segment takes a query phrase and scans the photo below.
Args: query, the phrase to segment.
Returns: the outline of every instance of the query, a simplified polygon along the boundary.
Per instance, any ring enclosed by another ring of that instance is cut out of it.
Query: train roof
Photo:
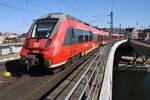
[[[66,19],[70,19],[75,20],[86,25],[96,28],[96,29],[100,30],[102,29],[95,26],[92,26],[89,24],[78,19],[72,16],[62,13],[50,13],[46,15],[40,17],[39,19],[49,18],[53,18]]]
[[[50,18],[65,18],[66,15],[62,13],[50,13],[48,14],[47,14],[43,16],[39,17],[39,19]]]
[[[82,23],[86,24],[88,24],[72,16],[62,13],[50,13],[46,15],[40,17],[39,19],[49,18],[53,18],[66,19],[71,19],[76,20]]]

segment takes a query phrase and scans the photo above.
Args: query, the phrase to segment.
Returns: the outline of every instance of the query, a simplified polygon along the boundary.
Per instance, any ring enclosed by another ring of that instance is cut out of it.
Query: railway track
[[[68,77],[68,75],[69,75],[79,66],[83,64],[81,63],[85,64],[82,62],[85,62],[88,58],[89,60],[89,57],[94,53],[90,53],[90,54],[86,56],[83,58],[82,58],[76,62],[66,68],[62,71],[58,73],[51,78],[46,81],[42,84],[41,84],[37,87],[36,87],[33,89],[35,90],[31,89],[33,91],[28,92],[27,92],[20,98],[23,98],[27,100],[32,99],[30,100],[44,99],[47,95],[48,94],[54,90],[57,86],[63,82],[66,77]]]
[[[145,44],[150,44],[150,41],[146,40],[148,41],[145,40],[141,40],[143,41],[139,41],[137,42],[147,43]]]
[[[89,60],[93,53],[89,53],[89,54],[79,60],[73,64],[64,69],[64,70],[57,73],[54,73],[50,70],[46,72],[41,73],[37,72],[33,72],[33,73],[29,75],[25,75],[13,82],[12,84],[5,87],[0,87],[1,89],[0,96],[1,100],[14,100],[18,99],[19,100],[23,98],[23,99],[30,100],[36,100],[41,98],[41,99],[46,97],[47,95],[48,94],[52,92],[55,87],[59,84],[71,73],[78,67],[79,67],[80,64],[85,64]],[[42,70],[40,69],[39,69],[40,71]],[[84,61],[85,63],[83,63]],[[82,66],[84,65],[80,65]]]
[[[45,95],[43,99],[52,100],[53,99],[57,99],[55,98],[60,99],[64,99],[68,92],[65,92],[70,90],[70,85],[72,87],[75,82],[77,82],[77,81],[81,75],[86,70],[86,66],[90,65],[89,64],[96,55],[94,55],[88,59],[77,68],[76,69],[75,71],[64,80],[63,81],[56,89],[51,91],[48,93],[47,94],[49,95]]]
[[[64,82],[60,84],[55,90],[50,93],[49,94],[46,98],[46,100],[57,100],[55,99],[59,100],[62,99],[62,100],[66,99],[67,100],[68,99],[76,99],[81,97],[81,94],[83,94],[83,91],[87,84],[86,82],[86,78],[81,81],[80,82],[82,83],[76,88],[78,89],[75,89],[76,84],[79,83],[79,80],[81,80],[80,78],[82,77],[85,72],[87,72],[85,75],[88,75],[86,76],[91,77],[90,84],[93,82],[95,83],[99,81],[95,81],[93,76],[91,75],[96,73],[93,73],[95,68],[95,66],[90,66],[93,65],[96,59],[99,60],[102,58],[97,56],[99,55],[96,54],[94,55],[90,58],[87,60],[80,66],[68,77],[63,81]],[[75,93],[72,93],[72,95],[70,95],[70,98],[68,95],[72,90],[72,89],[76,90]],[[87,71],[88,67],[90,69]],[[99,80],[102,81],[102,78]],[[93,87],[97,87],[95,86],[97,85],[93,86]],[[102,66],[101,68],[103,68]],[[68,97],[67,99],[66,98],[67,97]],[[104,69],[103,70],[104,72]],[[98,96],[97,97],[98,99]]]

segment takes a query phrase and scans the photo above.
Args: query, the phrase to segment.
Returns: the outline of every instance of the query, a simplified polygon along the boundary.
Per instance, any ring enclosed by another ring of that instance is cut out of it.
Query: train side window
[[[102,41],[103,40],[103,36],[99,36],[99,41]]]
[[[103,40],[105,40],[105,36],[103,36]]]
[[[87,31],[88,37],[88,41],[92,41],[92,35],[90,31]]]
[[[98,36],[98,41],[100,41],[100,36]]]
[[[83,31],[85,36],[85,42],[88,42],[89,40],[89,36],[88,31]]]
[[[72,42],[73,38],[73,33],[72,28],[68,28],[67,32],[65,36],[64,42],[64,46],[67,46],[73,44],[73,40]]]
[[[94,39],[95,42],[98,41],[98,36],[96,35],[95,34]]]
[[[102,42],[104,40],[104,36],[102,36]]]
[[[97,37],[94,33],[93,35],[93,41],[96,42],[97,41]]]
[[[101,41],[101,36],[99,36],[99,41]]]
[[[88,36],[89,35],[85,35],[85,42],[88,42],[89,41]]]
[[[91,31],[89,37],[90,41],[94,40],[93,39],[93,33]]]
[[[79,43],[83,43],[84,42],[84,38],[83,35],[79,35],[81,36],[78,36],[79,40]]]
[[[93,37],[92,32],[84,30],[78,29],[73,29],[73,31],[77,38],[75,39],[79,42],[77,43],[81,43],[91,41],[93,40]]]
[[[98,41],[98,35],[96,35],[96,41]]]
[[[77,28],[78,32],[77,34],[78,34],[79,43],[83,43],[84,41],[84,35],[82,30],[78,29]]]
[[[79,43],[78,34],[78,30],[74,28],[72,30],[74,36],[73,41],[74,39],[74,44],[75,44]]]

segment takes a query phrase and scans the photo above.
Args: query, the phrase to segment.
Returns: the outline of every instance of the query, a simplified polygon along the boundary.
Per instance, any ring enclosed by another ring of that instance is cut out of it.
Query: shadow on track
[[[5,66],[7,71],[11,72],[12,76],[15,77],[22,77],[24,75],[29,75],[33,77],[43,76],[48,75],[53,75],[54,74],[52,70],[41,66],[32,66],[30,67],[30,71],[27,70],[26,66],[22,64],[19,60],[14,60],[6,62]]]

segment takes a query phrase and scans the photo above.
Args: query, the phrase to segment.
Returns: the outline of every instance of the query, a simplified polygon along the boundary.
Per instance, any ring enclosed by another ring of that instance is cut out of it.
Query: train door
[[[77,45],[76,40],[76,36],[75,32],[73,28],[71,28],[72,40],[72,54],[73,56],[76,55],[76,43]]]
[[[67,52],[69,52],[69,55],[70,57],[75,55],[75,47],[74,36],[73,29],[72,28],[68,28],[65,38],[64,45],[67,49],[66,53]]]

